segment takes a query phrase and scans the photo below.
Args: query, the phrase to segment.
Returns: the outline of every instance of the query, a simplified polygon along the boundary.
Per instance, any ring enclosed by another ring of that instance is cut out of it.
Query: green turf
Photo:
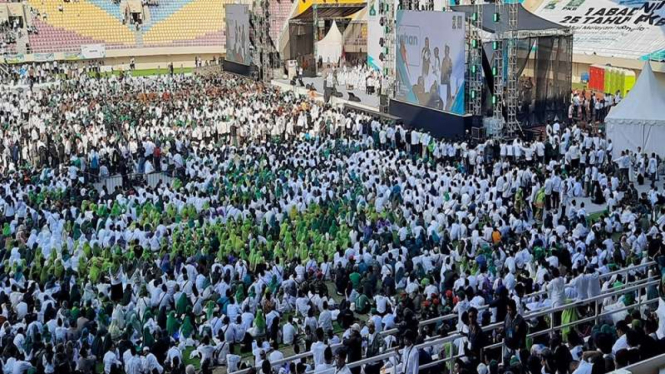
[[[143,69],[135,70],[131,72],[132,76],[138,77],[160,75],[164,75],[168,74],[168,68],[161,68],[159,69]],[[187,67],[185,68],[174,68],[174,73],[177,74],[185,73],[185,74],[193,72],[194,68]],[[105,72],[100,75],[107,77],[113,75],[117,76],[120,74],[120,70],[115,70],[112,72]],[[94,77],[94,73],[89,73],[90,77]],[[124,70],[123,70],[125,72],[129,72]]]
[[[604,212],[605,211],[600,211],[602,212],[597,212],[589,215],[588,219],[590,223],[594,223],[598,221]]]
[[[198,370],[200,366],[200,358],[198,357],[190,358],[191,353],[194,349],[194,347],[187,347],[182,353],[183,361],[185,367],[190,364],[192,365]]]

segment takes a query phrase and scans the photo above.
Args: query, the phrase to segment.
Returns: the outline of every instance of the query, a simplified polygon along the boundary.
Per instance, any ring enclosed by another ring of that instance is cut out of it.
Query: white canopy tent
[[[342,55],[343,43],[343,37],[337,26],[336,22],[333,21],[333,23],[328,33],[325,38],[317,42],[317,61],[320,59],[325,63],[337,64]]]
[[[654,152],[662,156],[665,155],[665,88],[655,76],[648,61],[647,61],[633,88],[623,100],[611,110],[606,119],[607,138],[613,141],[613,156],[618,156],[625,150],[637,151],[638,146],[642,148],[642,152],[650,153]]]

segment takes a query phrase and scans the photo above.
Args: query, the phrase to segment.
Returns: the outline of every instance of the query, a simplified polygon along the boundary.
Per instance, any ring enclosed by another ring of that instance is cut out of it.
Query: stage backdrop
[[[236,63],[246,65],[251,65],[251,58],[249,36],[250,29],[249,24],[249,14],[248,5],[236,4],[229,4],[225,6],[226,34],[226,60]]]
[[[397,42],[396,49],[397,89],[396,99],[408,103],[459,114],[464,114],[465,60],[465,36],[464,13],[456,12],[428,11],[424,12],[412,11],[397,11]]]
[[[536,12],[538,16],[574,29],[574,53],[633,59],[648,59],[665,60],[665,1],[629,0],[545,0]]]
[[[386,16],[380,12],[380,4],[394,4],[392,9],[396,12],[399,4],[399,0],[368,0],[369,7],[367,25],[368,23],[368,38],[367,36],[368,51],[367,55],[369,67],[379,71],[383,71],[384,62],[381,58],[382,53],[385,60],[386,47],[381,47],[380,42],[381,38],[385,38],[385,26],[381,26],[381,18]],[[444,0],[434,0],[431,4],[434,6],[434,10],[441,11],[445,9],[445,4]],[[430,5],[430,0],[419,0],[419,7],[426,7]]]

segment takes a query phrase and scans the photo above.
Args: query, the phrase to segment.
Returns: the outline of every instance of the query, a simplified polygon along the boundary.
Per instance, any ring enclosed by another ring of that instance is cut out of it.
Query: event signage
[[[89,44],[85,45],[81,45],[81,56],[85,59],[98,59],[106,57],[106,48],[104,44]]]
[[[659,60],[665,58],[665,0],[650,1],[639,0],[547,0],[536,11],[537,15],[554,22],[573,28],[574,32],[573,53],[633,59],[655,59]]]

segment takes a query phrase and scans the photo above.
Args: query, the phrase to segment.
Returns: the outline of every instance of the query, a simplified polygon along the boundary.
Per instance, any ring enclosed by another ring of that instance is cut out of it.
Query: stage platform
[[[334,104],[339,103],[352,105],[361,108],[377,112],[379,111],[379,99],[378,95],[367,95],[364,90],[357,90],[350,91],[362,101],[358,102],[353,102],[349,100],[348,92],[345,87],[337,86],[337,91],[343,94],[343,98],[332,97],[330,101]],[[317,77],[315,78],[303,78],[303,84],[308,85],[313,83],[316,90],[316,98],[320,97],[323,101],[323,97],[324,77]],[[283,89],[289,88],[290,90],[294,88],[288,79],[275,79],[272,84],[279,86]],[[303,94],[307,94],[307,88],[298,86],[297,91]]]

